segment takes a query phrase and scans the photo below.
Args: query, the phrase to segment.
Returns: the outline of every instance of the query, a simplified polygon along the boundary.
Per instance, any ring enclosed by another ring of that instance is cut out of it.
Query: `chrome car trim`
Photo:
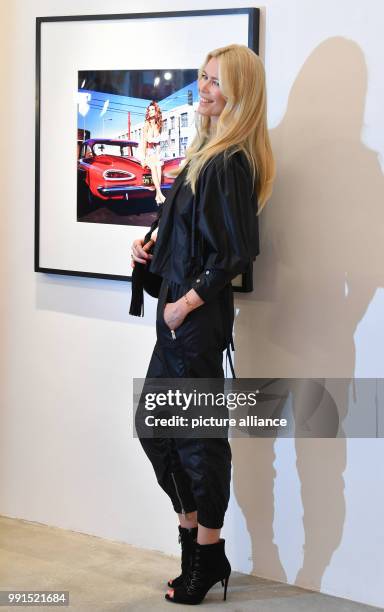
[[[103,178],[108,181],[112,181],[131,180],[137,177],[136,176],[136,175],[130,172],[122,170],[116,170],[109,168],[110,169],[106,169],[103,173]],[[108,172],[113,172],[121,174],[121,178],[112,178],[107,176]]]
[[[107,187],[103,186],[98,186],[97,191],[101,194],[105,196],[110,194],[115,195],[122,194],[133,191],[148,191],[148,194],[154,193],[154,190],[144,186],[137,185],[127,186],[123,185],[119,186],[114,186]],[[167,184],[161,186],[162,191],[172,188],[172,184]]]

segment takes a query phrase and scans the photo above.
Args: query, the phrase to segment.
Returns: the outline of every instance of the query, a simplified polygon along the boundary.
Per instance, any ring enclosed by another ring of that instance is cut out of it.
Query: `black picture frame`
[[[242,44],[246,44],[257,53],[259,52],[260,9],[252,7],[239,8],[123,14],[58,16],[37,17],[36,22],[36,97],[35,120],[35,240],[34,271],[41,273],[78,276],[125,281],[131,281],[131,275],[129,274],[93,269],[89,270],[69,261],[65,265],[56,263],[56,257],[51,255],[55,238],[46,234],[50,219],[55,218],[52,210],[42,205],[42,200],[52,202],[54,198],[49,198],[47,177],[43,175],[46,161],[48,148],[46,141],[42,141],[42,130],[44,126],[45,109],[47,108],[47,92],[53,83],[49,83],[49,78],[43,70],[49,55],[49,40],[53,38],[58,27],[67,28],[69,23],[78,30],[79,26],[84,25],[84,31],[94,24],[119,25],[132,23],[132,20],[144,20],[150,24],[152,19],[164,24],[166,19],[170,25],[175,20],[191,20],[191,28],[193,18],[234,17],[244,16],[247,20],[246,35]],[[253,267],[251,264],[248,270],[233,282],[234,291],[248,292],[253,290]],[[65,259],[65,248],[66,242],[64,235],[63,242],[60,262]],[[127,234],[127,261],[129,258],[129,248],[131,241]],[[53,141],[51,151],[60,143]],[[72,251],[68,240],[68,254]],[[222,44],[227,44],[232,41],[228,41]]]

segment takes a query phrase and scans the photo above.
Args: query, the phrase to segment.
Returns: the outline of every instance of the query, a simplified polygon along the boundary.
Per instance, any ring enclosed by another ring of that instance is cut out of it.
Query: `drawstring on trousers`
[[[229,360],[232,376],[235,380],[237,378],[235,372],[231,354],[231,348],[234,352],[235,348],[233,339],[233,335],[232,334],[229,342],[225,350],[226,350],[226,378],[227,376],[227,363]]]

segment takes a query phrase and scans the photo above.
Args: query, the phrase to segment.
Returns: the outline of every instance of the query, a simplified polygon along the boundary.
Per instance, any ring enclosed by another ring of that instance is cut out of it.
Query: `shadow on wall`
[[[362,51],[355,42],[336,36],[319,45],[302,67],[290,94],[287,111],[279,126],[270,132],[277,165],[277,177],[272,198],[261,216],[261,253],[255,262],[254,294],[236,299],[239,314],[236,320],[236,372],[239,377],[334,377],[353,378],[355,369],[354,334],[378,287],[384,286],[384,244],[382,240],[384,179],[376,154],[361,143],[361,136],[367,81],[367,69]],[[344,439],[298,439],[296,443],[297,470],[301,483],[305,539],[303,563],[294,583],[319,591],[323,575],[342,538],[345,510],[343,471],[346,466],[346,444]],[[234,492],[245,517],[252,542],[253,573],[285,582],[287,578],[273,539],[275,458],[274,439],[239,439],[232,439]],[[348,410],[348,381],[337,397],[341,420]],[[292,539],[292,553],[296,547]],[[290,529],[288,520],[284,528]]]

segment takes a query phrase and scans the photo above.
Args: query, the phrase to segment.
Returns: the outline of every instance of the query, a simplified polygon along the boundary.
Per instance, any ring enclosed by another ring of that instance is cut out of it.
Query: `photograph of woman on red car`
[[[179,70],[166,69],[162,70],[92,71],[79,71],[78,76],[77,104],[78,108],[77,141],[77,222],[100,223],[141,226],[150,226],[174,181],[174,172],[184,160],[185,151],[195,132],[195,108],[198,104],[197,85],[197,71],[193,69]]]

